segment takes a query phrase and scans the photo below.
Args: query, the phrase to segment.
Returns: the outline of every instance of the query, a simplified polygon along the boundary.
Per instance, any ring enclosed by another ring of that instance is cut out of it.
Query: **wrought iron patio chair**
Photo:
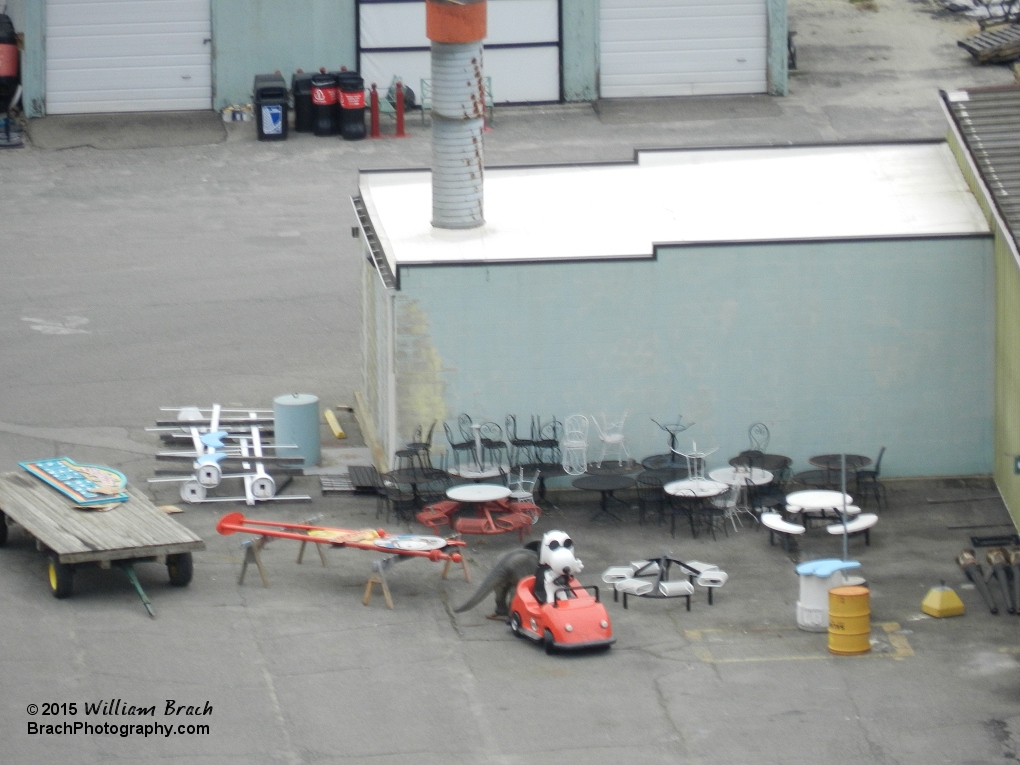
[[[888,502],[887,489],[880,480],[881,466],[886,447],[882,446],[873,467],[865,469],[858,470],[856,474],[856,493],[862,507],[866,506],[869,495],[874,496],[877,508],[882,509],[883,501],[887,510]]]
[[[477,466],[477,461],[475,455],[475,443],[473,438],[458,441],[455,436],[452,429],[449,424],[444,422],[444,429],[446,437],[451,449],[452,467],[457,469],[470,464]]]
[[[770,440],[770,431],[764,423],[758,422],[751,425],[748,430],[750,450],[762,453],[768,452],[767,451]]]
[[[563,424],[554,417],[543,424],[540,415],[532,418],[532,436],[535,459],[538,464],[557,465],[561,463],[562,459],[561,443],[563,436]]]
[[[639,519],[639,524],[644,524],[646,516],[650,513],[657,515],[660,526],[664,521],[669,497],[663,490],[664,482],[660,477],[645,475],[638,475],[636,479]]]
[[[509,445],[509,459],[512,466],[527,464],[532,464],[538,461],[533,452],[535,444],[534,436],[530,438],[522,438],[518,433],[516,415],[508,414],[505,418],[505,435]]]

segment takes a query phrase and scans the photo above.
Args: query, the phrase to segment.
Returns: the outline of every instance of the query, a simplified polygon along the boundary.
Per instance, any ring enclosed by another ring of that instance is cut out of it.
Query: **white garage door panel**
[[[484,42],[489,45],[532,42],[556,42],[559,38],[559,13],[557,0],[487,0],[487,36]]]
[[[359,8],[359,26],[360,44],[362,48],[429,47],[431,43],[426,36],[425,3],[360,3]]]
[[[206,41],[211,38],[210,4],[206,0],[47,0],[46,59],[47,68],[46,111],[53,114],[119,111],[149,111],[211,109],[211,46]]]
[[[175,70],[175,76],[164,76],[158,81],[153,79],[152,69],[146,67],[130,68],[117,64],[106,68],[92,68],[85,70],[70,70],[53,73],[49,79],[50,86],[56,90],[87,90],[98,93],[103,89],[94,87],[94,80],[110,81],[115,80],[119,86],[105,90],[150,90],[156,85],[161,90],[189,91],[211,84],[210,72],[200,66],[182,67]],[[191,73],[191,78],[184,81],[177,72]]]
[[[559,0],[488,0],[484,61],[485,75],[492,79],[494,97],[497,103],[513,103],[558,101],[560,72],[559,49]],[[417,94],[421,79],[430,79],[430,42],[425,36],[425,2],[373,1],[363,0],[358,4],[360,69],[367,86],[374,81],[381,88],[388,86],[394,76],[399,75]]]
[[[675,78],[654,78],[650,81],[646,78],[631,82],[623,81],[619,87],[628,89],[628,93],[649,93],[648,97],[658,97],[655,93],[668,89],[674,96],[693,96],[726,94],[751,94],[759,92],[757,79],[740,78],[739,74],[728,72],[726,73],[701,73],[696,82],[689,78],[679,83]]]
[[[557,47],[537,48],[502,48],[484,50],[484,75],[491,78],[495,103],[517,103],[555,101],[559,100],[559,52]],[[382,91],[388,87],[395,72],[418,94],[420,89],[420,80],[431,78],[430,52],[389,52],[373,53],[363,52],[361,56],[361,69],[367,88],[374,81]]]
[[[761,44],[766,34],[766,26],[763,19],[747,18],[734,19],[723,26],[713,19],[699,18],[676,24],[659,23],[650,28],[642,25],[628,22],[622,24],[613,40],[606,43],[611,47],[632,46],[637,43],[643,46],[659,43],[669,44],[675,47],[676,41],[695,42],[710,38],[754,40],[755,44]]]
[[[189,59],[200,59],[208,61],[209,57],[199,50],[192,53],[183,52],[196,33],[171,33],[167,34],[135,35],[128,38],[104,35],[85,38],[77,37],[49,40],[48,45],[50,55],[66,66],[75,65],[80,66],[84,62],[115,58],[132,58],[145,60],[151,67],[153,58],[157,57],[167,64]]]
[[[600,20],[601,30],[600,92],[602,97],[648,97],[682,95],[756,93],[766,91],[767,23],[765,0],[718,0],[711,4],[700,0],[602,0]]]
[[[209,15],[209,0],[47,0],[47,25],[78,24],[86,20],[89,26],[106,24],[163,23],[179,22],[183,20],[207,20]]]
[[[426,51],[410,51],[406,52],[361,52],[361,73],[367,90],[375,82],[381,91],[385,93],[394,75],[403,78],[403,82],[413,90],[417,96],[420,89],[420,80],[431,78],[430,61],[430,53]]]
[[[757,66],[759,62],[752,59],[743,64],[742,68],[733,66],[731,58],[695,56],[691,55],[680,58],[680,62],[670,62],[682,64],[685,72],[692,73],[711,72],[732,74],[739,79],[753,79]],[[633,78],[644,77],[651,81],[656,79],[671,78],[675,81],[680,81],[680,77],[669,64],[664,64],[657,58],[640,67],[641,75],[619,75],[619,77],[628,77]]]
[[[559,50],[555,47],[513,48],[486,49],[484,55],[485,74],[492,77],[492,90],[495,103],[521,103],[559,100]]]

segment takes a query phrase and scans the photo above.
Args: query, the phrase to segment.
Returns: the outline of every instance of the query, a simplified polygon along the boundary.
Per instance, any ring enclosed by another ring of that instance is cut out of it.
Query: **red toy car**
[[[511,606],[510,627],[515,636],[528,638],[536,642],[543,643],[548,654],[557,649],[570,650],[597,648],[607,648],[615,642],[608,614],[600,600],[598,586],[582,586],[573,576],[569,581],[569,586],[556,588],[554,603],[537,602],[533,592],[535,576],[529,576],[519,581]]]

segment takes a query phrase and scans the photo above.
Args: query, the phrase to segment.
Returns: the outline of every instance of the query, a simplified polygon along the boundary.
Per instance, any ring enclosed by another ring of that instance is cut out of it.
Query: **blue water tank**
[[[319,465],[321,457],[320,449],[319,398],[313,395],[293,393],[276,397],[273,403],[275,438],[277,444],[290,446],[293,448],[279,448],[275,451],[279,456],[302,457],[304,467]]]

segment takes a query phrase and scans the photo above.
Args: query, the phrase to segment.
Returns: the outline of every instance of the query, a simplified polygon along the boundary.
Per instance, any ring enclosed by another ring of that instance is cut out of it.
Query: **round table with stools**
[[[510,531],[519,531],[522,541],[525,531],[529,531],[538,511],[537,506],[522,502],[512,503],[508,501],[512,491],[507,487],[495,484],[480,484],[456,485],[447,490],[447,496],[450,501],[457,503],[457,507],[451,512],[453,530],[460,534],[501,534]],[[462,505],[467,505],[475,509],[475,517],[463,515],[452,518],[459,511],[463,509]]]
[[[792,515],[799,515],[805,519],[805,528],[811,519],[840,518],[845,506],[848,515],[858,514],[861,510],[852,504],[853,498],[849,495],[836,491],[819,489],[794,492],[786,496],[786,511]]]

